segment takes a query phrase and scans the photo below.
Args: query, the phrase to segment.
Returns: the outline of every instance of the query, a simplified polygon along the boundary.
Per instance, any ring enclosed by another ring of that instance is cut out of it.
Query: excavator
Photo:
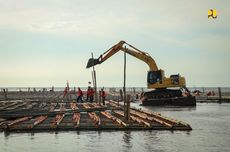
[[[142,105],[147,106],[161,106],[165,105],[180,106],[194,106],[196,105],[196,101],[195,97],[191,96],[190,92],[187,88],[186,85],[185,78],[181,76],[178,74],[171,75],[170,77],[166,77],[165,74],[164,70],[158,68],[158,67],[154,59],[146,52],[144,52],[124,41],[120,41],[120,42],[113,46],[108,50],[99,56],[100,57],[96,59],[91,57],[88,61],[86,68],[89,68],[98,64],[102,63],[108,59],[116,53],[120,51],[126,52],[128,54],[144,62],[149,66],[149,70],[147,74],[147,87],[151,91],[143,92],[141,96]]]

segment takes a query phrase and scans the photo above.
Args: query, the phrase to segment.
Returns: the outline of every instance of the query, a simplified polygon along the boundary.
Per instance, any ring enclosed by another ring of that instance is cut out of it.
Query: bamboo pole
[[[93,71],[92,76],[93,74],[93,79],[95,94],[95,99],[96,103],[98,103],[98,99],[97,88],[96,76],[96,72],[93,64]],[[93,53],[91,53],[92,57],[93,59]]]
[[[5,100],[7,100],[7,92],[5,88],[3,89]]]
[[[124,52],[124,85],[123,90],[124,96],[123,94],[124,102],[124,118],[126,122],[129,122],[129,110],[130,108],[127,99],[131,96],[127,96],[126,93],[126,52]],[[126,50],[126,47],[125,48]]]
[[[218,87],[219,99],[219,103],[223,102],[222,101],[222,98],[221,89],[222,88]]]
[[[126,101],[127,99],[126,103],[127,101],[127,106],[126,113],[127,111],[126,118],[127,116],[126,121],[129,122],[130,118],[130,102],[131,96],[129,95],[127,95]]]

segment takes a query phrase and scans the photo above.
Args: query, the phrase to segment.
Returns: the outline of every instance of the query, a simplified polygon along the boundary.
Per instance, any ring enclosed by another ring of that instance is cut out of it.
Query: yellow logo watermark
[[[208,12],[208,19],[216,19],[217,17],[217,11],[214,9],[209,9]]]

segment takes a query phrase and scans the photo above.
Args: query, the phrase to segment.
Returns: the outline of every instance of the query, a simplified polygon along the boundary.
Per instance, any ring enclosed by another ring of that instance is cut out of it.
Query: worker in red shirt
[[[106,95],[104,89],[102,88],[100,92],[100,96],[102,100],[103,105],[105,105],[105,99]]]
[[[83,103],[83,98],[82,100],[83,94],[82,90],[78,87],[77,96],[77,102],[81,103],[79,102]]]
[[[67,95],[68,91],[68,89],[69,88],[65,87],[63,95],[63,98]]]
[[[90,102],[92,103],[94,99],[94,92],[93,88],[90,88],[89,93]]]

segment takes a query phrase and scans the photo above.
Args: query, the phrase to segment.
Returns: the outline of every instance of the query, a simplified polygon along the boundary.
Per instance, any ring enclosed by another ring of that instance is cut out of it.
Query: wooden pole
[[[127,113],[126,116],[127,114],[126,118],[127,116],[126,121],[129,122],[130,118],[130,102],[131,96],[129,95],[127,95],[126,101],[127,99],[126,103],[127,101],[127,107],[126,105],[127,109],[126,110]]]
[[[101,92],[101,90],[99,90],[99,105],[101,105],[101,103],[102,97],[100,96]]]
[[[96,75],[96,71],[94,69],[94,73],[95,85],[95,100],[98,104],[98,95],[97,88]]]
[[[96,76],[96,72],[93,64],[93,80],[95,93],[95,100],[98,104],[98,98],[97,89]],[[92,57],[93,59],[93,53],[91,53]]]
[[[95,86],[95,82],[94,73],[92,70],[92,75],[93,87]]]
[[[121,102],[124,98],[123,97],[123,94],[122,89],[119,90]]]
[[[123,95],[122,89],[119,90],[120,94],[120,97],[118,97],[118,106],[119,104],[119,98],[122,102],[124,100]]]
[[[4,94],[5,100],[7,100],[7,95],[5,87],[3,90]]]
[[[127,110],[127,106],[126,102],[127,104],[126,99],[126,52],[124,52],[124,72],[123,70],[124,76],[124,78],[123,82],[124,80],[123,84],[124,82],[123,87],[123,97],[124,99],[123,98],[124,106],[124,119],[126,122],[127,118],[127,113],[126,108]]]
[[[223,102],[222,101],[222,98],[221,89],[222,88],[218,87],[219,99],[219,103]]]
[[[123,94],[124,100],[124,118],[126,122],[129,122],[129,111],[128,113],[129,109],[129,105],[127,101],[126,90],[126,52],[124,52],[124,85],[123,89],[124,95]],[[125,48],[126,50],[126,47]]]

